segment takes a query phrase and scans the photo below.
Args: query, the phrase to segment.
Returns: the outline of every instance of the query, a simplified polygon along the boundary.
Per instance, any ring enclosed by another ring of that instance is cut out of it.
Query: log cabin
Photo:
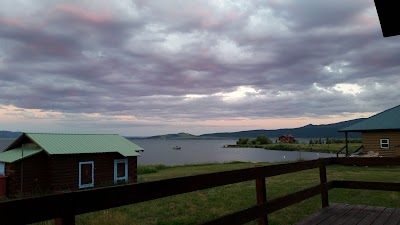
[[[140,146],[117,134],[67,134],[45,133],[24,133],[7,147],[0,155],[0,176],[6,177],[5,188],[7,197],[22,195],[31,195],[78,190],[87,188],[91,188],[123,183],[131,183],[137,181],[137,162],[138,152],[143,150]]]
[[[281,135],[278,139],[279,142],[282,143],[298,143],[298,142],[295,138],[294,136],[290,135]]]
[[[347,132],[362,132],[362,147],[361,152],[366,153],[372,151],[379,154],[379,156],[386,157],[393,157],[400,156],[400,105],[399,105],[372,116],[360,122],[338,130],[341,132],[345,132],[346,136],[346,146],[347,144]]]

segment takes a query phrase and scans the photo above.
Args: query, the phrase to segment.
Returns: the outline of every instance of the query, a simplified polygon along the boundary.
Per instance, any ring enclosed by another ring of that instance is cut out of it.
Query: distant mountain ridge
[[[367,118],[360,118],[358,119],[351,120],[330,124],[316,125],[310,124],[302,127],[270,130],[260,129],[262,130],[252,130],[233,132],[229,132],[211,133],[199,135],[194,135],[186,133],[169,134],[152,136],[148,137],[135,137],[142,139],[237,139],[241,137],[254,138],[260,135],[265,135],[268,137],[278,137],[281,135],[288,134],[292,135],[296,138],[327,138],[325,137],[334,138],[344,138],[344,133],[338,132],[338,129],[343,128],[362,121]],[[18,138],[23,132],[0,131],[0,138]],[[351,132],[347,134],[349,138],[361,138],[361,133],[355,133]],[[126,137],[130,138],[134,139],[134,137]]]
[[[229,132],[213,133],[198,135],[198,136],[186,133],[170,134],[147,137],[146,139],[236,139],[241,137],[254,138],[260,135],[265,135],[268,137],[278,137],[285,134],[290,134],[297,138],[327,138],[344,138],[344,133],[338,131],[338,129],[343,128],[362,121],[367,118],[360,118],[358,119],[351,120],[330,124],[316,125],[310,124],[302,127],[296,128],[292,128],[269,130],[262,129],[260,130],[252,130],[233,132]],[[351,132],[347,134],[349,138],[361,138],[361,133],[355,133]]]
[[[18,132],[4,131],[0,131],[0,138],[18,138],[22,133],[23,132]]]

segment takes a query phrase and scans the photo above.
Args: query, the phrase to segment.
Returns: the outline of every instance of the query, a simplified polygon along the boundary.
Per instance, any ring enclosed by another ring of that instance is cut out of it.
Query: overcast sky
[[[122,135],[141,136],[183,132],[195,134],[258,129],[292,128],[311,124],[324,124],[369,116],[400,104],[400,41],[398,36],[384,39],[373,0],[349,0],[345,1],[321,0],[145,0],[64,0],[0,0],[0,130],[40,132],[117,133]]]

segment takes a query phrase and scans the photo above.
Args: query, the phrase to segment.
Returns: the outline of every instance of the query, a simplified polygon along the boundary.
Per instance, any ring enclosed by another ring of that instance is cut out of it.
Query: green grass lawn
[[[346,145],[342,143],[322,144],[316,144],[296,143],[270,143],[272,144],[254,145],[249,144],[243,145],[231,145],[229,146],[236,147],[242,147],[247,148],[245,147],[254,148],[263,148],[269,150],[273,150],[296,151],[305,151],[312,152],[331,153],[335,153],[337,152],[345,146]],[[349,153],[351,153],[357,150],[362,144],[360,143],[349,143],[348,145],[349,149]],[[341,153],[345,153],[345,149],[344,151],[343,149]]]
[[[266,145],[262,148],[268,149],[283,150],[292,151],[296,151],[300,150],[303,151],[318,152],[331,153],[335,153],[341,149],[346,145],[342,143],[324,144],[306,144],[302,143],[294,144],[296,143],[290,144],[274,143]],[[348,145],[349,149],[349,153],[351,153],[357,150],[362,144],[360,143],[349,143]],[[341,152],[343,153],[346,151],[344,150]]]
[[[76,216],[77,224],[86,225],[104,225],[108,224],[119,225],[137,224],[144,225],[173,225],[196,224],[203,222],[255,205],[256,201],[255,190],[255,181],[251,181],[204,190],[127,206]],[[156,180],[228,170],[238,169],[264,165],[268,163],[237,163],[192,165],[178,166],[169,167],[160,165],[148,166],[139,166],[138,171],[142,174],[138,177],[140,182],[152,181]],[[400,167],[347,167],[334,165],[327,167],[328,180],[341,179],[367,181],[400,182]],[[319,169],[313,169],[300,172],[266,178],[267,198],[272,199],[319,184]],[[390,207],[400,207],[400,193],[395,192],[335,189],[329,192],[329,202],[376,205]],[[320,196],[317,196],[276,212],[269,215],[269,224],[292,224],[313,213],[320,209],[321,205]],[[54,224],[53,220],[37,224]],[[256,224],[255,221],[248,224]]]

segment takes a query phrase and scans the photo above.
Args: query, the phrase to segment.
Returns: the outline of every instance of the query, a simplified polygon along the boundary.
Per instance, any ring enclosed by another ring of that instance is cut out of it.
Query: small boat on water
[[[178,150],[182,149],[181,148],[180,146],[174,146],[173,149]]]

